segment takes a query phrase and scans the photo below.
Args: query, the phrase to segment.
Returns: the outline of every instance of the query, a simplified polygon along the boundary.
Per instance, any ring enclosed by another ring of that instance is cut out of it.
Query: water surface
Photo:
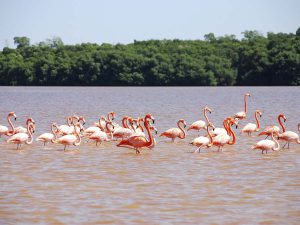
[[[176,140],[176,144],[156,135],[157,146],[153,151],[145,150],[138,156],[131,150],[115,147],[116,143],[107,143],[97,148],[93,143],[83,143],[78,147],[72,146],[69,151],[64,152],[61,145],[50,145],[44,148],[40,142],[25,146],[19,151],[15,150],[16,146],[7,144],[1,137],[0,146],[0,224],[214,224],[299,224],[300,217],[300,145],[292,144],[290,149],[274,152],[264,155],[249,148],[261,138],[256,137],[238,136],[236,146],[225,146],[223,152],[217,152],[216,148],[205,150],[199,154],[191,154],[196,148],[187,144],[198,134],[192,130],[185,140]],[[76,113],[85,116],[88,127],[103,114],[113,110],[119,123],[123,115],[139,116],[151,112],[156,119],[156,126],[160,132],[175,126],[177,121],[183,117],[189,125],[197,119],[203,119],[202,110],[206,104],[214,110],[210,117],[216,126],[220,127],[224,118],[243,110],[243,94],[249,91],[252,95],[249,101],[249,116],[241,123],[254,122],[253,112],[257,109],[261,109],[263,113],[261,121],[263,127],[277,123],[277,114],[284,112],[287,118],[286,129],[296,131],[299,120],[300,108],[299,103],[300,91],[299,87],[219,87],[215,88],[197,87],[132,88],[110,87],[74,87],[0,87],[0,124],[7,124],[6,116],[9,111],[15,111],[18,117],[17,125],[24,125],[26,118],[31,115],[35,120],[37,125],[35,136],[49,131],[51,122],[65,125],[65,117]]]

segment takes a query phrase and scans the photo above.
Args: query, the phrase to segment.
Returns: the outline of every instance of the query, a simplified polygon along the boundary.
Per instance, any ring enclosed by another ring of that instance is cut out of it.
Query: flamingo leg
[[[46,144],[46,142],[44,142],[44,147]]]
[[[290,142],[288,142],[288,150],[289,148]]]
[[[263,152],[265,151],[263,150],[262,149],[262,154],[265,154]]]
[[[64,151],[66,150],[66,146],[65,144]]]
[[[265,139],[266,139],[270,136],[268,134]]]
[[[176,138],[172,138],[172,143],[174,143],[175,139]]]
[[[282,148],[286,148],[285,147],[288,142],[286,142]]]
[[[201,146],[195,150],[194,153],[198,153],[196,152],[200,153]]]

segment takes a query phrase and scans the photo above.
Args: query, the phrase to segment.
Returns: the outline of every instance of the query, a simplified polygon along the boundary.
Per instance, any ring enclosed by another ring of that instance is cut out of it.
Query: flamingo
[[[27,128],[26,128],[22,126],[19,126],[15,128],[15,133],[25,133],[27,132]],[[32,123],[35,130],[35,122],[30,116],[26,121],[26,125],[27,127],[28,123]]]
[[[238,124],[238,122],[234,119],[230,117],[228,118],[226,118],[223,123],[225,128],[227,132],[226,134],[217,135],[217,136],[213,138],[212,146],[213,145],[218,147],[218,151],[222,150],[223,146],[227,144],[231,145],[235,144],[236,138],[235,134],[232,130],[231,127],[234,123],[235,124],[237,128]],[[231,142],[230,137],[232,134],[233,139]]]
[[[249,124],[245,125],[241,132],[242,133],[246,133],[250,136],[253,132],[258,132],[260,129],[260,124],[258,119],[258,115],[260,117],[262,116],[262,112],[260,110],[256,110],[254,114],[255,116],[256,124],[252,123],[247,123]]]
[[[144,119],[144,125],[148,134],[149,139],[148,141],[145,137],[137,136],[133,136],[123,140],[116,146],[119,147],[124,147],[131,148],[135,149],[136,153],[136,154],[140,154],[140,149],[144,147],[148,147],[149,148],[153,147],[154,143],[154,141],[149,125],[151,119],[154,125],[154,118],[151,114],[147,114]]]
[[[54,143],[54,139],[56,136],[56,131],[54,131],[54,126],[57,130],[58,128],[56,123],[52,123],[51,128],[52,133],[44,133],[40,135],[40,136],[36,138],[36,141],[40,141],[44,142],[44,147],[46,144],[46,143],[50,142]]]
[[[17,117],[15,113],[14,112],[10,112],[7,117],[7,120],[12,130],[10,131],[9,132],[9,128],[5,126],[1,125],[0,126],[0,138],[4,133],[4,135],[11,136],[14,134],[15,134],[15,129],[13,124],[12,123],[10,118],[13,117],[14,117],[14,118],[16,122]]]
[[[260,135],[258,136],[267,135],[266,138],[268,138],[271,134],[272,132],[276,133],[280,133],[280,128],[277,126],[274,125],[266,127],[263,131],[258,134]],[[278,121],[282,129],[282,132],[281,133],[285,132],[285,128],[281,120],[282,119],[283,119],[285,123],[286,119],[286,118],[284,114],[282,113],[278,115]]]
[[[58,126],[57,133],[57,134],[61,134],[64,135],[69,134],[69,130],[70,128],[73,124],[73,118],[74,117],[70,116],[68,117],[67,118],[67,125],[62,125]]]
[[[100,144],[104,141],[112,141],[113,139],[113,133],[114,125],[113,127],[112,122],[107,122],[106,125],[106,131],[107,129],[110,133],[111,138],[109,140],[107,133],[103,131],[100,130],[95,132],[91,134],[88,138],[95,141],[96,142],[96,146],[98,146],[99,141],[100,143]],[[108,127],[109,125],[113,128],[112,129]]]
[[[102,131],[103,129],[100,128],[99,125],[97,126],[93,126],[88,128],[84,130],[83,135],[86,137],[88,137],[93,134],[93,133]],[[100,119],[101,121],[101,117],[99,120],[99,124],[101,124]]]
[[[17,144],[17,151],[21,145],[22,144],[26,143],[27,144],[31,144],[33,142],[33,138],[32,134],[34,131],[34,125],[32,123],[28,123],[27,126],[27,132],[25,133],[19,133],[15,134],[7,140],[8,143],[12,143]]]
[[[180,126],[181,122],[184,126],[184,128],[186,127],[186,123],[184,119],[180,119],[177,123],[178,128],[171,128],[161,134],[160,137],[162,136],[166,136],[167,138],[171,138],[173,143],[176,137],[177,139],[177,137],[181,139],[184,139],[186,137],[186,133],[184,129]]]
[[[64,145],[64,152],[66,148],[66,147],[71,145],[78,146],[81,144],[81,137],[80,137],[78,129],[75,128],[75,126],[81,128],[80,129],[81,131],[82,127],[82,126],[80,122],[77,122],[76,125],[74,123],[73,127],[74,125],[75,136],[74,134],[68,134],[61,137],[55,140],[54,139],[54,143],[58,143]]]
[[[202,129],[206,129],[206,125],[205,121],[201,120],[197,120],[199,121],[196,121],[193,123],[192,124],[187,130],[187,131],[192,130],[197,130],[198,132]],[[212,110],[209,107],[205,106],[205,108],[203,110],[204,116],[206,120],[207,124],[208,123],[210,122],[207,116],[207,112],[211,113]]]
[[[201,136],[194,139],[190,144],[194,145],[194,146],[198,147],[195,151],[194,153],[198,152],[199,154],[200,152],[201,147],[205,147],[208,148],[212,146],[212,144],[213,140],[211,135],[209,131],[209,127],[212,127],[212,124],[210,123],[209,122],[206,128],[207,132],[207,133],[209,137]]]
[[[129,128],[128,123],[128,121],[132,121],[132,118],[127,116],[124,116],[122,120],[122,123],[123,127],[120,127],[116,129],[115,130],[113,133],[114,137],[118,139],[118,138],[125,139],[131,136],[134,132],[133,130]],[[131,126],[132,128],[132,125]]]
[[[275,132],[274,131],[272,132],[271,133],[272,140],[262,140],[258,142],[250,148],[254,149],[253,150],[257,149],[262,151],[262,155],[263,154],[265,150],[267,154],[268,149],[269,150],[271,150],[276,151],[280,149],[280,146],[277,140],[275,140],[274,135]]]
[[[113,123],[113,121],[115,118],[115,112],[112,111],[108,113],[107,118],[103,115],[99,118],[101,118],[101,121],[97,122],[93,125],[98,126],[102,129],[101,130],[103,129],[104,130],[106,126],[106,122],[112,122],[115,127],[117,127],[115,126],[119,127],[119,125]]]
[[[286,142],[283,147],[284,149],[287,143],[288,144],[288,148],[289,148],[289,144],[293,142],[300,144],[299,135],[296,133],[292,131],[286,131],[282,133],[277,133],[278,137],[278,139],[285,141],[286,141]],[[299,128],[299,123],[298,126]]]
[[[244,96],[244,111],[239,112],[235,114],[234,118],[240,120],[245,119],[247,115],[247,97],[251,97],[250,93],[246,93]]]

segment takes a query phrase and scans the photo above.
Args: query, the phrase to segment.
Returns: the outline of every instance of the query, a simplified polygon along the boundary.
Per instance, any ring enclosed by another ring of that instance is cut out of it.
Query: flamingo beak
[[[186,128],[186,124],[184,124],[184,128]]]
[[[158,134],[158,132],[159,131],[155,130],[155,134]]]
[[[262,117],[261,113],[260,116],[261,117]]]
[[[238,125],[236,125],[236,130],[238,127]]]
[[[155,120],[153,118],[152,121],[153,125],[155,122]]]

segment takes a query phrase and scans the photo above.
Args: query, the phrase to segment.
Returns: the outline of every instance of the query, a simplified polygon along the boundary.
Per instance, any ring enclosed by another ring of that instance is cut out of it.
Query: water
[[[177,140],[174,144],[163,138],[155,137],[158,143],[154,151],[145,150],[138,156],[131,150],[115,147],[116,143],[107,143],[97,148],[93,143],[84,143],[78,147],[72,146],[69,151],[64,152],[61,145],[50,145],[44,149],[41,142],[25,146],[19,151],[15,150],[16,146],[7,144],[2,138],[0,142],[0,224],[213,224],[299,224],[300,217],[300,145],[292,144],[290,150],[282,150],[264,155],[249,148],[260,139],[256,137],[238,136],[236,146],[225,146],[223,152],[216,152],[216,148],[197,154],[191,154],[196,148],[187,144],[196,136],[196,132],[190,132],[185,140]],[[124,115],[139,116],[151,112],[156,119],[156,126],[160,132],[175,126],[178,119],[184,118],[188,124],[202,118],[202,108],[208,104],[214,111],[209,117],[219,128],[224,118],[243,110],[243,94],[249,91],[252,95],[249,102],[249,116],[241,123],[254,122],[253,111],[260,108],[263,112],[262,127],[273,124],[277,125],[277,115],[283,111],[287,118],[286,124],[287,130],[297,130],[300,108],[299,103],[300,91],[299,87],[259,87],[177,88],[115,88],[104,88],[24,87],[0,87],[0,124],[7,124],[6,116],[9,111],[15,111],[18,117],[17,125],[24,125],[27,116],[32,116],[37,124],[36,136],[49,131],[51,122],[65,125],[65,117],[76,113],[85,116],[88,126],[98,119],[100,115],[115,110],[118,122]]]

